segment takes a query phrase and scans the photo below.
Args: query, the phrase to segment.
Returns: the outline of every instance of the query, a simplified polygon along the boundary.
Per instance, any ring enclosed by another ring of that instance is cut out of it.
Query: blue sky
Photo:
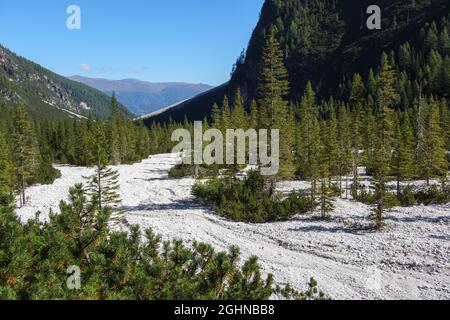
[[[113,79],[136,78],[153,82],[180,81],[217,85],[227,81],[233,64],[240,53],[247,45],[253,29],[256,25],[263,0],[71,0],[0,0],[0,43],[16,53],[42,65],[53,71],[66,76],[77,74],[92,77],[101,77]],[[81,30],[68,30],[65,22],[69,16],[66,12],[67,7],[73,4],[81,7]]]

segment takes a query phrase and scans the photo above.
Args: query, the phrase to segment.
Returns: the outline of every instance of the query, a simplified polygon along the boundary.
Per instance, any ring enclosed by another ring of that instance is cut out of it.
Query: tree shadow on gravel
[[[318,225],[314,225],[304,226],[293,228],[287,230],[295,232],[312,233],[316,232],[339,233],[344,233],[355,234],[360,235],[368,233],[373,233],[374,231],[373,227],[369,225],[361,225],[349,225],[348,226],[344,225],[337,226],[337,225],[332,226]]]
[[[408,223],[409,222],[417,222],[438,223],[442,223],[440,222],[446,223],[450,223],[450,215],[448,216],[427,217],[419,216],[404,216],[400,217],[391,215],[385,217],[386,222],[387,221],[402,222]]]
[[[180,211],[189,210],[202,209],[205,207],[192,202],[187,201],[185,202],[180,202],[161,204],[146,204],[135,206],[124,206],[121,208],[127,212],[146,211],[156,211],[173,210]]]

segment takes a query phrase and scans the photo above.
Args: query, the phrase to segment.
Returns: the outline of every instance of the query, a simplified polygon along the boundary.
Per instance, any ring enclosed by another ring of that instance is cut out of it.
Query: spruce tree
[[[112,164],[116,165],[121,163],[123,159],[123,154],[121,146],[122,141],[120,133],[122,121],[122,117],[119,111],[119,105],[116,96],[115,92],[113,92],[111,100],[111,105],[110,128],[110,136],[109,136],[111,148],[111,160]]]
[[[32,176],[39,164],[40,158],[39,150],[36,144],[36,140],[31,121],[29,118],[25,105],[19,104],[15,109],[12,121],[13,125],[12,141],[13,147],[12,151],[14,164],[15,177],[20,195],[20,205],[22,206],[26,204],[25,188],[27,187],[27,182]]]
[[[279,143],[280,157],[280,168],[278,176],[282,178],[289,178],[293,176],[295,171],[293,152],[294,142],[294,128],[288,102],[286,99],[289,93],[289,85],[287,69],[284,64],[284,55],[277,40],[276,39],[272,28],[266,38],[262,54],[261,68],[258,79],[258,104],[263,116],[262,128],[267,129],[276,129],[280,131],[280,139]]]
[[[353,185],[352,189],[356,192],[358,191],[359,177],[358,171],[358,167],[360,164],[360,151],[363,146],[363,142],[362,138],[363,132],[362,120],[365,112],[364,107],[366,92],[361,76],[359,74],[355,74],[352,82],[351,89],[351,93],[349,101],[352,112],[351,130],[352,148]]]
[[[12,195],[14,185],[13,180],[13,164],[12,162],[8,144],[7,144],[3,134],[0,130],[0,206],[4,201],[4,200]]]
[[[279,142],[280,148],[280,169],[278,175],[281,178],[290,178],[294,175],[295,171],[293,150],[294,146],[294,141],[293,137],[294,127],[289,108],[289,104],[286,99],[289,94],[289,85],[287,69],[284,64],[284,55],[277,40],[275,38],[275,34],[272,28],[267,35],[262,54],[261,68],[258,79],[258,101],[259,109],[262,115],[262,129],[275,129],[280,131],[280,138]]]
[[[374,74],[373,69],[370,69],[367,81],[367,89],[370,96],[371,94],[372,98],[375,98],[377,95],[377,90],[378,92],[377,86],[377,82]]]
[[[265,40],[265,44],[263,48],[262,55],[261,68],[258,79],[258,103],[259,107],[264,113],[266,117],[263,124],[267,129],[272,128],[274,124],[276,115],[284,112],[287,107],[288,103],[284,100],[289,93],[289,85],[287,69],[284,64],[284,56],[279,44],[275,37],[273,28],[271,28],[268,33]]]
[[[333,146],[329,142],[331,132],[328,127],[328,121],[322,121],[320,126],[321,130],[321,149],[319,150],[320,156],[319,155],[320,185],[318,195],[320,204],[321,214],[321,218],[323,219],[327,218],[329,214],[334,208],[334,201],[329,181],[331,180],[331,172],[332,166],[330,166],[331,156],[333,153]]]
[[[338,148],[337,159],[339,179],[339,187],[342,197],[342,179],[345,175],[345,197],[348,198],[348,174],[351,170],[352,166],[352,154],[351,135],[350,128],[351,130],[350,116],[345,105],[341,105],[339,109],[338,128],[337,134],[338,138]]]
[[[220,131],[221,129],[223,135],[225,136],[228,129],[232,129],[231,110],[228,97],[225,95],[223,99],[222,106],[221,116],[221,120]]]
[[[299,168],[299,172],[302,177],[311,181],[312,186],[311,191],[311,196],[312,208],[315,208],[315,197],[317,184],[317,180],[320,178],[320,126],[318,121],[316,99],[315,93],[310,82],[308,82],[300,106],[300,114],[301,118],[297,140],[297,146]]]
[[[213,127],[220,130],[221,126],[221,112],[217,104],[215,103],[214,102],[211,113],[212,127]],[[185,119],[186,121],[188,120],[186,119]],[[186,127],[186,125],[183,126]]]
[[[234,106],[232,114],[232,120],[233,128],[235,129],[239,129],[246,130],[247,128],[247,114],[246,114],[244,102],[240,89],[237,89],[235,96]]]
[[[362,109],[365,101],[366,94],[366,90],[364,84],[360,75],[359,74],[355,74],[352,81],[351,87],[351,91],[349,101],[351,111],[354,111]]]
[[[408,114],[406,112],[403,114],[398,114],[395,125],[394,144],[392,160],[392,171],[397,180],[397,194],[400,194],[400,183],[405,179],[413,177],[414,173],[414,138]]]
[[[126,222],[123,210],[120,207],[121,200],[118,193],[119,189],[118,178],[119,180],[119,172],[108,167],[109,159],[109,155],[108,151],[109,147],[106,131],[104,123],[99,120],[98,119],[92,136],[91,142],[94,151],[95,173],[90,177],[85,178],[87,182],[86,188],[86,192],[91,198],[92,203],[97,207],[99,212],[108,207],[114,210],[110,220],[116,223],[124,223]]]
[[[331,187],[332,178],[339,174],[339,166],[338,162],[339,156],[338,131],[336,115],[334,110],[330,110],[330,119],[326,121],[323,121],[323,127],[321,135],[322,141],[323,151],[322,160],[326,163],[329,176],[328,177],[328,186]]]
[[[250,106],[250,114],[249,116],[248,127],[252,129],[257,130],[259,129],[260,115],[258,111],[257,104],[255,100],[253,100]]]
[[[375,211],[375,223],[377,228],[383,227],[382,218],[385,208],[385,204],[387,189],[387,178],[391,170],[391,159],[393,144],[393,112],[392,107],[396,98],[396,92],[394,87],[395,77],[395,72],[390,63],[387,55],[383,53],[381,61],[381,70],[378,76],[378,102],[377,129],[375,139],[375,147],[373,167],[374,171],[375,186],[375,190],[377,207]]]
[[[430,102],[426,103],[425,116],[425,127],[419,139],[420,149],[419,148],[418,160],[420,175],[427,181],[427,185],[430,185],[430,179],[435,176],[442,177],[446,177],[448,170],[448,162],[446,159],[446,152],[439,117],[439,109],[436,101],[432,98],[430,98]]]

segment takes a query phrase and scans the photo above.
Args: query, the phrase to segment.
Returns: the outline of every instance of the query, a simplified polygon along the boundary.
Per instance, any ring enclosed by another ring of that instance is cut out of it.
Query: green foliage
[[[0,89],[1,87],[0,101],[19,103],[23,103],[29,106],[32,115],[41,119],[64,119],[73,116],[68,112],[72,112],[82,115],[87,116],[90,111],[97,117],[105,119],[109,116],[110,98],[105,94],[97,90],[54,73],[36,64],[17,55],[0,45],[0,57],[4,62],[0,67]],[[121,113],[131,117],[131,113],[124,107],[120,105]]]
[[[384,199],[384,208],[388,209],[399,206],[408,207],[416,205],[423,205],[444,204],[450,202],[450,188],[448,184],[443,183],[441,186],[435,185],[417,190],[419,188],[409,185],[403,188],[396,195],[387,191]],[[369,205],[377,204],[377,196],[376,192],[363,190],[362,188],[358,193],[354,192],[353,196],[355,200],[363,203]]]
[[[26,225],[21,225],[11,207],[0,205],[0,299],[17,300],[162,300],[172,299],[177,300],[211,299],[226,300],[267,300],[274,294],[315,299],[323,298],[315,282],[310,282],[308,292],[300,293],[294,290],[275,287],[272,275],[263,278],[261,270],[256,257],[252,257],[240,264],[238,248],[232,246],[228,252],[217,252],[209,245],[195,242],[191,247],[186,247],[180,240],[164,241],[149,228],[143,232],[135,225],[127,232],[113,232],[108,229],[108,219],[111,211],[107,208],[100,209],[88,201],[80,184],[70,190],[70,202],[60,202],[60,214],[51,214],[48,222],[40,222],[31,219]],[[81,289],[71,291],[67,286],[68,275],[67,270],[69,266],[79,266],[81,273]]]
[[[17,187],[21,194],[20,199],[21,205],[25,205],[26,201],[25,189],[29,181],[33,176],[34,171],[37,169],[41,160],[41,156],[37,144],[35,133],[33,130],[33,125],[24,105],[18,105],[13,115],[12,119],[13,131],[11,136],[12,140],[12,153],[14,161],[15,179],[17,183]]]
[[[108,153],[108,142],[103,125],[100,121],[96,123],[91,143],[92,149],[93,161],[95,164],[95,173],[90,177],[84,177],[87,182],[86,191],[96,205],[98,205],[98,210],[101,211],[103,207],[109,207],[114,209],[114,213],[111,219],[115,222],[124,222],[125,219],[122,211],[119,207],[121,200],[118,193],[119,189],[118,178],[119,180],[119,172],[108,167],[109,160]]]
[[[368,190],[362,189],[357,192],[357,194],[354,190],[353,197],[356,201],[369,205],[378,205],[380,199],[379,190],[375,188],[375,190]],[[389,192],[385,189],[383,197],[383,209],[390,209],[400,205],[400,201],[395,194]]]
[[[44,157],[46,158],[42,158],[42,160],[39,165],[36,169],[34,173],[32,178],[28,180],[29,184],[42,184],[47,185],[51,184],[57,179],[61,177],[61,172],[53,167],[52,163],[50,162],[48,157]]]
[[[3,194],[7,194],[11,191],[19,191],[22,206],[26,201],[25,188],[33,184],[51,184],[56,179],[60,177],[60,172],[52,167],[52,163],[65,163],[88,166],[94,165],[103,169],[110,163],[131,163],[147,157],[153,151],[161,151],[152,149],[152,141],[158,141],[163,136],[169,136],[168,132],[172,127],[163,129],[155,126],[152,135],[147,128],[128,119],[121,113],[118,104],[112,99],[112,120],[106,123],[99,119],[95,120],[91,115],[88,119],[66,120],[59,121],[32,119],[29,113],[29,108],[23,105],[6,106],[0,105],[2,116],[0,120],[0,178]],[[168,144],[162,152],[167,152],[171,144]]]
[[[433,185],[425,190],[421,190],[416,193],[415,196],[417,203],[425,205],[441,204],[450,203],[450,185],[444,185],[440,187],[436,185]]]
[[[169,177],[174,178],[195,177],[201,179],[215,177],[219,176],[219,167],[215,165],[209,166],[197,166],[197,170],[193,165],[180,164],[175,166],[169,170]]]
[[[416,203],[416,201],[414,189],[412,186],[408,186],[406,187],[398,193],[398,198],[400,202],[403,207],[410,207],[415,205]]]
[[[13,188],[14,187],[13,182],[13,165],[10,154],[8,145],[5,140],[2,132],[0,130],[0,195],[8,195],[12,194]]]
[[[220,215],[231,219],[235,221],[241,221],[258,223],[287,220],[295,215],[305,213],[310,210],[311,203],[309,198],[303,193],[293,192],[286,197],[276,193],[274,189],[274,182],[264,177],[258,171],[251,171],[246,179],[242,181],[234,178],[214,178],[205,183],[197,183],[193,188],[192,193],[201,203],[212,205],[215,212]]]
[[[178,178],[191,177],[195,175],[195,168],[191,165],[184,164],[180,164],[173,167],[169,170],[169,177],[174,178]]]
[[[320,185],[319,194],[319,198],[321,213],[321,217],[322,219],[326,219],[328,217],[329,213],[333,211],[335,207],[334,203],[334,199],[333,189],[329,188],[325,180],[322,180]],[[339,191],[339,195],[340,197],[340,193]]]
[[[299,292],[293,288],[289,285],[283,288],[277,288],[277,291],[284,297],[295,300],[329,300],[325,293],[320,290],[317,286],[317,281],[312,277],[308,283],[308,289],[304,292]]]
[[[428,103],[424,102],[425,107],[422,114],[420,114],[420,119],[421,121],[419,131],[417,160],[419,165],[419,170],[421,177],[427,180],[429,186],[431,177],[435,176],[444,177],[447,175],[449,165],[446,159],[446,153],[442,131],[439,118],[439,111],[438,106],[435,100],[432,97]]]
[[[282,178],[291,178],[295,172],[293,153],[294,141],[293,137],[294,125],[292,115],[289,109],[289,105],[286,99],[289,93],[289,87],[288,74],[284,62],[283,53],[278,42],[275,38],[274,33],[274,29],[270,29],[265,40],[265,44],[262,51],[262,58],[260,71],[258,79],[258,104],[261,115],[261,128],[279,130],[279,137],[280,169],[277,175]]]

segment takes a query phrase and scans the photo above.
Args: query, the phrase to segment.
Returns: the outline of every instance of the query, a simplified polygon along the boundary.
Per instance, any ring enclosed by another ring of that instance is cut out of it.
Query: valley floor
[[[143,229],[151,227],[166,238],[180,238],[191,244],[193,240],[209,243],[218,249],[225,250],[232,245],[239,246],[244,258],[253,255],[259,256],[264,272],[273,273],[278,283],[291,283],[298,289],[304,289],[310,277],[315,277],[321,289],[334,299],[450,299],[450,205],[393,209],[386,217],[387,227],[383,232],[374,233],[368,230],[370,207],[350,200],[338,199],[330,221],[320,221],[309,215],[295,217],[292,221],[259,225],[232,222],[213,215],[209,209],[195,204],[191,195],[191,187],[196,182],[192,179],[168,179],[168,171],[178,160],[177,155],[157,155],[138,164],[118,166],[123,204],[127,212],[127,218],[130,223],[140,225]],[[63,176],[52,185],[31,187],[27,190],[28,204],[17,211],[23,221],[34,217],[37,210],[42,212],[40,218],[46,219],[50,208],[57,212],[59,201],[67,198],[69,188],[75,184],[84,181],[82,177],[92,174],[92,169],[67,166],[57,166]],[[306,182],[287,182],[280,185],[281,190],[301,189],[308,187]]]

